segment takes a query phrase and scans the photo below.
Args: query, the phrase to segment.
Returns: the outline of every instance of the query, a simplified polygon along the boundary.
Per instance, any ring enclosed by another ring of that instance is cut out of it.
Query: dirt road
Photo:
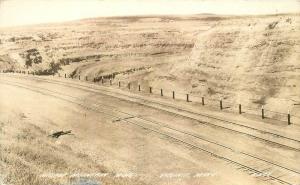
[[[92,84],[48,77],[34,77],[15,75],[6,75],[0,74],[0,138],[1,154],[0,166],[3,182],[18,184],[71,184],[83,179],[87,179],[99,184],[220,184],[224,185],[267,184],[300,184],[300,129],[298,125],[274,125],[239,117],[234,115],[224,114],[223,119],[218,119],[208,110],[201,108],[201,114],[196,114],[199,110],[189,111],[181,102],[177,102],[178,107],[163,100],[157,101],[155,97],[147,97],[143,95],[138,95],[107,87],[100,87]],[[65,135],[55,140],[47,135],[59,130],[72,130],[72,135]],[[223,115],[219,113],[218,117]],[[213,116],[204,116],[208,114]]]

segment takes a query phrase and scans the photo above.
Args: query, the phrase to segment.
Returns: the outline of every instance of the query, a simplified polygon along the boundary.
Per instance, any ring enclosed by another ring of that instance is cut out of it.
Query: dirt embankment
[[[104,174],[111,174],[112,172],[94,159],[80,151],[74,151],[69,145],[65,143],[67,139],[74,140],[78,139],[76,134],[64,137],[56,138],[48,137],[53,131],[61,129],[62,126],[55,123],[55,121],[45,118],[41,120],[31,118],[32,114],[23,112],[23,110],[17,109],[17,110],[7,106],[1,103],[0,118],[0,184],[29,185],[53,185],[86,184],[89,180],[91,184],[101,184],[99,182],[106,184],[134,184],[139,185],[144,184],[135,179],[124,179],[114,178],[109,176],[105,178],[100,177]],[[93,176],[92,181],[86,178],[85,173]],[[11,106],[17,105],[12,103]]]
[[[285,106],[282,110],[297,108],[292,105],[300,101],[300,97],[297,93],[300,89],[300,65],[299,61],[300,57],[300,33],[297,29],[300,25],[300,21],[299,16],[273,16],[261,18],[235,19],[219,22],[219,24],[205,32],[201,32],[196,36],[195,45],[186,63],[179,65],[174,65],[172,74],[180,76],[186,79],[189,83],[195,87],[190,90],[196,93],[212,95],[212,96],[225,98],[237,103],[263,105],[267,105],[274,110],[285,102]]]
[[[300,111],[296,106],[300,101],[299,93],[300,67],[299,60],[300,42],[299,38],[300,14],[286,15],[239,17],[205,15],[178,17],[134,17],[100,18],[71,22],[63,24],[41,25],[34,27],[2,29],[0,39],[0,65],[1,69],[23,69],[31,71],[37,71],[41,74],[64,73],[70,74],[75,77],[79,75],[91,78],[112,77],[116,80],[153,86],[155,88],[163,88],[168,87],[176,91],[183,91],[218,99],[223,98],[233,103],[240,103],[255,106],[268,105],[272,110],[285,111],[289,108],[296,113]],[[27,51],[34,51],[30,56]]]

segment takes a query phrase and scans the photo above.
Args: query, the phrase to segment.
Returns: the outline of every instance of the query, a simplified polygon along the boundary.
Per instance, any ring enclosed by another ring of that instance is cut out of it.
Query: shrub
[[[277,25],[279,22],[277,21],[275,22],[273,22],[269,24],[267,28],[270,29],[274,29]]]
[[[39,70],[35,72],[35,74],[40,75],[52,75],[56,73],[60,70],[62,69],[59,63],[56,63],[52,61],[49,65],[49,68],[44,70]]]

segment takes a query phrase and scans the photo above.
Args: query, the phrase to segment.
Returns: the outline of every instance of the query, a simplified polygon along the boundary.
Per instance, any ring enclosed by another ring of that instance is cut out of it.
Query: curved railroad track
[[[98,88],[76,83],[63,82],[58,80],[53,80],[38,78],[34,77],[22,76],[22,78],[28,78],[34,80],[38,80],[43,81],[54,84],[67,86],[69,87],[78,88],[83,90],[87,90],[91,91],[91,89],[96,91],[92,91],[93,93],[98,94],[104,95],[120,99],[122,100],[134,102],[134,103],[157,109],[168,112],[172,114],[197,121],[200,124],[204,124],[209,126],[214,127],[220,128],[228,131],[233,132],[247,136],[275,146],[282,147],[292,150],[300,152],[299,144],[300,146],[300,140],[288,137],[278,134],[248,126],[209,115],[208,115],[177,107],[173,105],[167,104],[163,102],[150,100],[144,99],[146,98],[134,97],[114,92],[100,86]],[[272,136],[274,140],[279,140],[284,141],[295,146],[288,145],[283,143],[271,141],[271,140],[251,134],[249,134],[253,131],[265,135]],[[200,116],[205,118],[212,119],[209,121],[214,121],[214,123],[208,121],[204,121],[199,118],[193,116]],[[239,129],[240,128],[248,129],[249,131],[246,132]],[[172,111],[172,109],[180,112],[180,113]],[[183,114],[187,113],[191,115]],[[222,124],[216,124],[220,122]],[[236,128],[232,128],[233,125]],[[88,85],[93,85],[92,83]],[[97,89],[100,87],[102,89]],[[230,125],[231,127],[226,126]],[[101,90],[101,92],[98,91]]]
[[[266,171],[257,168],[250,165],[244,164],[240,162],[225,155],[225,156],[211,150],[201,147],[201,142],[209,143],[214,147],[222,148],[228,151],[225,151],[231,153],[230,156],[237,156],[238,159],[241,155],[247,158],[250,158],[256,161],[260,161],[260,163],[264,163],[264,167],[268,165],[269,169],[274,170],[280,171],[280,176],[282,175],[287,176],[287,174],[292,174],[292,176],[299,177],[299,172],[295,170],[277,164],[263,159],[244,152],[234,150],[234,149],[223,144],[220,144],[214,141],[209,140],[198,135],[191,133],[178,130],[166,125],[166,124],[159,122],[150,120],[119,110],[115,107],[110,105],[102,104],[97,102],[95,107],[89,106],[79,102],[80,98],[69,95],[51,90],[39,87],[34,88],[25,86],[21,83],[11,82],[5,82],[5,84],[11,85],[17,87],[26,89],[34,92],[43,94],[47,96],[51,96],[57,98],[76,104],[87,109],[92,110],[104,114],[109,117],[128,123],[133,124],[156,133],[162,135],[193,148],[194,149],[200,150],[222,160],[232,164],[252,174],[256,174],[259,178],[268,178],[266,179],[277,181],[283,184],[293,184],[296,182],[291,182],[289,178],[285,179],[271,175],[265,177],[262,175],[266,174]],[[180,138],[177,133],[183,134],[195,140],[201,140],[200,143],[196,142],[187,141],[187,138]],[[134,119],[124,119],[124,116],[128,117],[129,116]],[[108,110],[116,113],[114,114],[106,111]]]

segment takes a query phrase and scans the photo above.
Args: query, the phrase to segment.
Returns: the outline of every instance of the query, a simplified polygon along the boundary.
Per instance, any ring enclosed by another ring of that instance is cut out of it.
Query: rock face
[[[93,60],[100,61],[100,59],[101,55],[91,55],[89,56],[81,56],[69,58],[65,58],[59,59],[59,63],[63,65],[68,65],[72,63],[74,63],[86,61]]]
[[[12,61],[10,57],[8,56],[10,55],[0,55],[0,69],[3,70],[9,71],[13,71],[16,65],[16,63]]]
[[[196,87],[191,90],[203,94],[211,94],[222,97],[227,98],[235,97],[234,102],[251,103],[262,105],[267,104],[274,109],[284,102],[288,102],[289,106],[299,101],[300,79],[300,34],[298,28],[300,24],[299,16],[294,17],[284,16],[269,16],[271,17],[226,20],[206,31],[197,34],[195,44],[187,63],[178,66],[174,64],[173,71],[174,75],[179,73],[187,79],[190,79]]]
[[[283,110],[292,109],[300,112],[300,108],[291,106],[300,103],[299,93],[300,89],[300,35],[299,31],[300,23],[300,14],[294,14],[286,15],[258,16],[226,16],[204,15],[173,17],[172,16],[99,18],[70,22],[62,24],[41,25],[34,27],[28,27],[0,30],[2,43],[0,47],[0,55],[6,55],[12,52],[23,53],[28,69],[38,71],[49,71],[52,62],[62,65],[61,73],[66,73],[75,77],[79,75],[86,76],[90,79],[96,79],[112,77],[116,80],[130,82],[134,84],[150,85],[155,88],[167,87],[171,90],[185,92],[217,99],[222,98],[233,103],[251,104],[257,107],[263,105],[269,106],[273,109],[279,108]],[[26,48],[34,48],[27,51]]]

